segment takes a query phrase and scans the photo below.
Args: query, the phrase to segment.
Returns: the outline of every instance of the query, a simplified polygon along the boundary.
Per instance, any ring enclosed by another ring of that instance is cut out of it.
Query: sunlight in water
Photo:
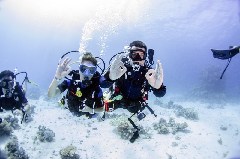
[[[127,25],[133,25],[137,23],[140,19],[147,15],[146,13],[149,5],[149,1],[143,0],[134,0],[130,1],[126,0],[118,1],[113,1],[107,0],[109,1],[104,1],[105,3],[98,6],[96,9],[95,15],[89,20],[86,22],[83,28],[81,38],[79,51],[82,53],[83,52],[87,49],[88,45],[88,44],[92,39],[94,35],[95,34],[99,34],[99,37],[97,37],[100,42],[99,43],[101,49],[100,52],[100,56],[104,56],[104,50],[106,49],[107,45],[106,45],[108,37],[113,34],[117,33],[120,26]]]
[[[48,28],[52,26],[56,29],[62,29],[68,31],[70,35],[71,33],[72,26],[79,28],[80,41],[80,45],[79,50],[81,53],[88,49],[89,42],[93,39],[99,43],[97,45],[100,49],[100,56],[104,55],[104,52],[107,47],[106,43],[109,36],[118,33],[120,27],[125,25],[129,26],[138,24],[141,19],[146,18],[148,10],[150,5],[150,1],[144,0],[123,0],[119,1],[115,0],[106,0],[102,1],[92,0],[36,0],[20,0],[22,1],[14,0],[5,1],[7,5],[11,5],[11,10],[8,10],[16,19],[28,25],[33,25],[39,27],[44,27]]]
[[[67,25],[69,23],[84,23],[84,21],[86,21],[96,8],[94,0],[61,0],[20,0],[22,1],[14,0],[8,0],[10,1],[6,1],[12,10],[9,12],[11,12],[19,16],[19,18],[23,18],[20,20],[25,20],[29,22],[36,21],[38,21],[44,23],[56,23],[56,22]]]

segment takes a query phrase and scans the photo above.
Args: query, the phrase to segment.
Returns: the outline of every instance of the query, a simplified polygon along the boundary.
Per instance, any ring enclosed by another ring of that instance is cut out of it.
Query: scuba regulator
[[[133,55],[131,55],[131,50],[130,53],[129,57],[130,57],[132,62],[132,66],[134,71],[139,71],[141,66],[140,67],[139,62],[133,62],[136,61],[145,60],[145,63],[147,67],[151,67],[154,63],[153,58],[154,54],[154,50],[152,49],[148,49],[148,52],[146,53],[144,53],[144,58],[141,58],[139,54],[137,54],[135,58],[131,58]],[[148,57],[148,60],[146,60],[146,57]]]
[[[89,66],[81,64],[80,63],[79,69],[82,75],[83,75],[83,79],[82,81],[83,85],[88,86],[92,83],[91,79],[97,70],[96,66]]]

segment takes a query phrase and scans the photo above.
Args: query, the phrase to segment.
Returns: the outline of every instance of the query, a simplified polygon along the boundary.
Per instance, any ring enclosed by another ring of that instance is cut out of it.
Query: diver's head
[[[89,84],[88,81],[89,83],[91,79],[96,72],[97,70],[97,61],[95,57],[94,58],[90,52],[87,52],[83,54],[80,58],[80,63],[79,67],[80,71],[80,79],[83,83],[88,84]]]
[[[12,91],[14,87],[15,83],[14,78],[15,80],[15,76],[14,73],[8,70],[4,70],[6,71],[2,71],[0,74],[0,87],[2,87],[3,94],[7,97],[11,97],[12,95]]]
[[[133,62],[138,63],[141,65],[144,65],[145,60],[147,55],[146,50],[147,52],[147,46],[141,41],[132,41],[134,42],[130,43],[130,51],[129,56],[132,60]]]
[[[0,74],[0,86],[5,89],[12,89],[14,85],[14,80],[15,76],[14,73],[8,70],[4,70],[6,71],[2,71]]]

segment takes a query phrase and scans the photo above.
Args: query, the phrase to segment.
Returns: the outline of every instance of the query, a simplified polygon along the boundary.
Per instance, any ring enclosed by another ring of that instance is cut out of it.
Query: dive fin
[[[230,63],[232,58],[233,57],[240,52],[240,46],[229,46],[229,49],[227,50],[223,50],[211,49],[211,50],[213,53],[213,57],[216,58],[224,60],[226,60],[227,58],[228,62],[220,78],[221,79],[222,79],[224,74]]]
[[[224,60],[227,59],[231,58],[240,52],[239,51],[240,46],[236,47],[234,47],[230,49],[223,50],[211,49],[211,50],[213,53],[213,57],[216,58]]]
[[[130,140],[131,143],[133,143],[139,136],[138,130],[137,132],[136,130]]]

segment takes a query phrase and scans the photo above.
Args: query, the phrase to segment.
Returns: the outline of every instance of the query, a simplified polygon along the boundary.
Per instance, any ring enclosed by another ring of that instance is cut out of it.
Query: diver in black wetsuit
[[[109,97],[105,102],[106,111],[113,110],[118,108],[122,108],[126,109],[130,112],[136,114],[139,120],[144,119],[145,115],[142,111],[145,107],[149,108],[150,112],[154,114],[154,113],[147,104],[146,102],[148,98],[148,92],[153,90],[153,94],[157,97],[163,97],[166,93],[166,88],[163,84],[163,72],[162,67],[160,61],[157,62],[157,66],[155,70],[151,68],[151,67],[146,60],[147,54],[147,46],[143,42],[139,41],[134,41],[130,44],[129,53],[125,55],[119,54],[112,63],[109,70],[105,75],[106,81],[110,81],[115,84],[111,89]],[[137,126],[133,123],[131,119],[129,118],[132,125],[138,130]],[[135,133],[137,138],[139,133]],[[130,141],[134,142],[135,138],[134,140]]]
[[[25,94],[23,90],[21,85],[17,82],[15,80],[16,77],[14,73],[8,70],[7,70],[0,72],[0,112],[2,112],[4,110],[11,110],[12,112],[19,109],[23,116],[22,121],[25,119],[25,122],[27,119],[27,114],[30,107],[28,103],[28,101],[25,96]],[[2,120],[3,119],[0,119],[0,123]]]
[[[103,102],[103,95],[102,90],[99,85],[100,85],[102,78],[101,74],[97,70],[97,60],[93,57],[91,53],[84,53],[80,59],[81,61],[79,66],[79,70],[71,70],[70,63],[71,59],[67,58],[59,64],[54,78],[49,88],[48,92],[48,96],[51,97],[59,93],[63,93],[66,89],[67,91],[66,97],[69,111],[78,116],[85,114],[90,117],[96,113],[102,112],[104,111]],[[59,84],[58,82],[67,75],[71,75],[73,79],[66,79]]]

